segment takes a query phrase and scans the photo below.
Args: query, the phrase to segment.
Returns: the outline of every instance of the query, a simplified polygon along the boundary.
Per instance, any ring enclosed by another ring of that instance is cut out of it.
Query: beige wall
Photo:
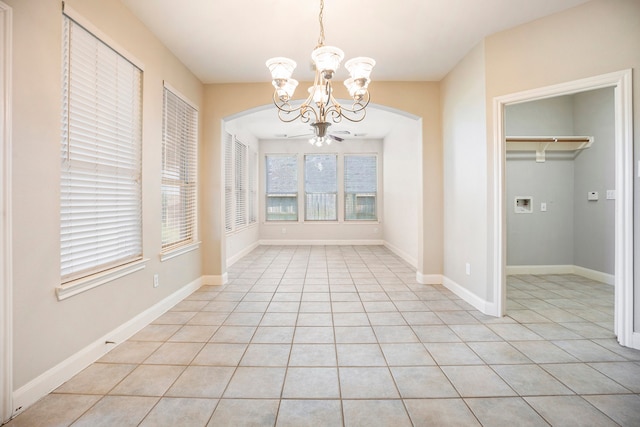
[[[489,237],[493,235],[493,163],[493,101],[495,97],[632,68],[637,82],[640,66],[640,3],[636,0],[596,0],[577,7],[488,37],[484,40],[484,56],[486,127],[486,162],[485,173],[487,178],[486,205],[488,209],[486,247],[478,249],[488,254],[485,278],[480,278],[480,287],[476,284],[471,291],[481,297],[486,296],[487,302],[495,302],[492,290],[494,280],[492,266],[493,243]],[[636,84],[634,89],[635,165],[640,154],[640,85]],[[476,54],[473,50],[448,76],[443,87],[443,105],[451,101],[446,83],[451,76],[461,72],[460,67],[467,67],[468,60]],[[640,302],[640,262],[637,254],[635,259],[636,307]],[[640,184],[634,176],[635,191],[634,200],[636,212],[640,211]],[[444,168],[446,172],[458,167],[461,163],[445,157]],[[635,228],[636,253],[639,253],[640,227]],[[473,161],[474,152],[468,152],[469,158],[461,161]],[[640,316],[636,313],[636,328],[640,328]],[[456,126],[462,125],[462,121],[456,121]],[[445,253],[448,264],[451,257]]]
[[[424,220],[422,222],[424,229],[415,231],[424,235],[424,246],[418,250],[418,271],[424,274],[442,274],[442,149],[440,133],[439,84],[432,82],[373,82],[370,88],[373,103],[407,112],[422,118],[423,151],[422,155]],[[271,102],[272,86],[267,82],[250,84],[215,84],[205,85],[205,143],[202,159],[206,165],[202,181],[202,197],[203,239],[204,243],[203,258],[204,275],[219,276],[225,273],[222,260],[226,259],[223,228],[222,177],[221,123],[224,118]],[[336,98],[346,97],[343,93],[338,92]],[[386,169],[384,173],[395,173]]]
[[[159,258],[161,244],[160,227],[160,183],[163,79],[198,105],[203,105],[203,85],[131,15],[118,0],[66,0],[67,4],[105,35],[136,58],[143,67],[143,245],[144,257],[150,259],[143,270],[62,301],[57,300],[54,290],[60,285],[59,242],[59,185],[60,178],[62,18],[61,2],[48,0],[5,0],[13,9],[13,152],[12,201],[13,233],[14,389],[17,389],[142,312],[201,275],[201,261],[200,250],[160,263]],[[160,288],[153,289],[153,273],[159,274]]]
[[[442,109],[444,160],[444,199],[443,203],[444,217],[444,274],[447,285],[452,284],[461,286],[482,300],[487,300],[487,257],[486,252],[487,234],[485,225],[487,220],[486,168],[485,127],[486,119],[484,81],[484,43],[479,43],[447,76],[442,83]],[[467,263],[470,267],[467,275]]]
[[[634,146],[636,166],[640,151],[640,87],[638,83],[640,64],[640,2],[636,0],[595,0],[577,7],[488,37],[485,42],[487,119],[487,141],[493,141],[493,127],[492,100],[498,96],[633,68],[634,88]],[[640,245],[640,227],[635,227],[635,294],[636,308],[640,303]],[[635,192],[634,197],[636,222],[640,208],[640,183],[636,175],[634,179]],[[636,329],[640,329],[640,313],[636,310]],[[492,145],[488,143],[488,160],[492,158]],[[490,162],[487,169],[492,170]],[[494,183],[489,182],[490,189]]]

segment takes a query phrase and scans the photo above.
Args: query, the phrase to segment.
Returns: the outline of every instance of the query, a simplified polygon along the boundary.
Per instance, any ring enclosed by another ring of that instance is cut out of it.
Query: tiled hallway
[[[124,343],[10,422],[9,426],[274,426],[443,426],[640,425],[640,352],[619,347],[613,336],[613,288],[576,276],[510,276],[508,316],[500,319],[483,315],[442,286],[417,285],[413,269],[382,246],[306,246],[302,247],[259,247],[230,268],[228,286],[205,286]]]

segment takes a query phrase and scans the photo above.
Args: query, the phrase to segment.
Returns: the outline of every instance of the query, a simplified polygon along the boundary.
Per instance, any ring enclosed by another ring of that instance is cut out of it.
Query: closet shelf
[[[588,148],[593,144],[594,136],[506,136],[506,149],[508,152],[519,151],[534,151],[536,154],[536,162],[544,162],[546,158],[545,151],[576,151]]]

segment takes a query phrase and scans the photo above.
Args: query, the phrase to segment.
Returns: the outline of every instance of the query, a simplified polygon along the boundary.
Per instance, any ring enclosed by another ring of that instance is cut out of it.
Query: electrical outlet
[[[153,287],[156,288],[159,286],[159,278],[158,274],[154,274],[153,281]]]
[[[471,273],[471,268],[470,263],[466,263],[465,268],[466,275],[470,275]]]

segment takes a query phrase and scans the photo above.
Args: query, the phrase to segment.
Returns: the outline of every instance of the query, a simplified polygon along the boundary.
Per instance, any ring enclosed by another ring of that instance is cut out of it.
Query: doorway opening
[[[565,95],[571,95],[596,89],[613,88],[614,93],[615,137],[614,145],[615,157],[614,246],[615,255],[614,268],[614,332],[621,346],[640,348],[640,341],[633,331],[633,204],[632,109],[631,70],[622,71],[566,83],[504,96],[494,99],[494,133],[493,158],[495,167],[493,197],[493,265],[497,314],[504,315],[506,310],[506,250],[507,244],[506,221],[506,210],[509,205],[505,192],[506,162],[506,143],[505,110],[507,106]]]
[[[578,336],[568,330],[580,333],[587,338],[612,338],[614,327],[614,266],[615,262],[614,239],[615,164],[614,89],[610,87],[505,106],[507,231],[506,260],[507,288],[507,315],[519,321],[530,323],[553,321],[561,323],[567,336]]]

